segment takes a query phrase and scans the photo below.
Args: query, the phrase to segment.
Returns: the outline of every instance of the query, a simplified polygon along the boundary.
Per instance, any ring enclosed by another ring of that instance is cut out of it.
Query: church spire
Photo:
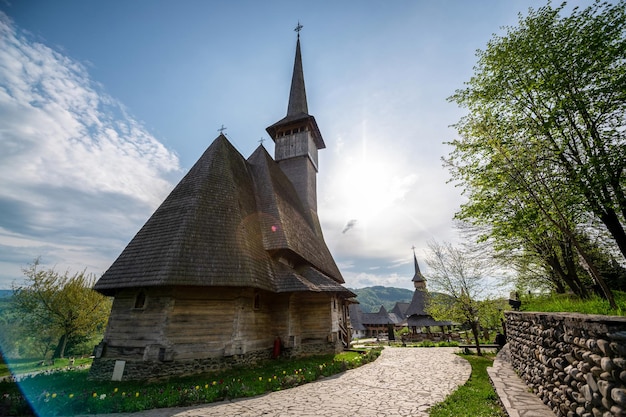
[[[420,270],[418,262],[415,253],[415,248],[413,245],[412,250],[413,248],[414,260],[414,266],[415,272],[414,276],[412,280],[416,289],[419,288],[425,288],[426,284],[426,280],[422,274]]]
[[[317,212],[316,177],[318,170],[318,150],[325,148],[325,144],[314,117],[308,114],[308,108],[305,88],[300,41],[300,32],[302,26],[299,22],[295,30],[298,34],[291,86],[287,112],[285,117],[267,128],[266,130],[275,143],[275,160],[292,183],[301,200],[306,208],[315,213]]]
[[[308,110],[305,87],[300,46],[299,30],[303,27],[298,23],[296,30],[298,34],[293,72],[287,113],[287,117],[291,116],[295,116],[303,114],[308,114]]]

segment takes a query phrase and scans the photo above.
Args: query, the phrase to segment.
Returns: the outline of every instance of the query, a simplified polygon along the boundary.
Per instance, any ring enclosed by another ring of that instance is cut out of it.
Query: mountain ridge
[[[354,288],[348,288],[357,295],[357,300],[362,311],[367,313],[380,311],[379,310],[382,304],[387,311],[391,311],[397,302],[410,302],[413,296],[414,291],[404,288],[377,286],[370,286],[372,287]]]

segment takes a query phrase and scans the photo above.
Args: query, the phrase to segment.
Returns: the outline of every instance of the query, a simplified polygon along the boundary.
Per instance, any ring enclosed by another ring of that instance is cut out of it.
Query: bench
[[[459,344],[458,347],[462,349],[466,355],[470,353],[470,349],[476,349],[476,345],[474,344]],[[501,346],[497,344],[480,344],[480,348],[483,349],[495,349],[500,350]]]

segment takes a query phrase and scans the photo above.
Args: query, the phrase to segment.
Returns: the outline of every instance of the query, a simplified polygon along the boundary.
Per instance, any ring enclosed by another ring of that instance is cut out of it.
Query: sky
[[[298,21],[302,24],[301,45],[309,113],[315,117],[327,147],[319,152],[318,212],[326,241],[349,288],[379,285],[412,289],[413,247],[423,273],[429,274],[424,261],[429,240],[458,242],[453,217],[463,200],[461,188],[452,183],[441,159],[452,150],[445,143],[458,137],[452,125],[465,113],[446,99],[471,78],[478,48],[483,50],[491,37],[518,23],[518,14],[545,5],[545,1],[515,0],[275,1],[168,1],[0,0],[0,290],[22,283],[22,269],[35,260],[58,271],[103,274],[162,201],[218,135],[219,127],[246,159],[261,144],[273,155],[273,143],[264,129],[286,116]],[[575,1],[570,5],[588,5],[592,1]]]

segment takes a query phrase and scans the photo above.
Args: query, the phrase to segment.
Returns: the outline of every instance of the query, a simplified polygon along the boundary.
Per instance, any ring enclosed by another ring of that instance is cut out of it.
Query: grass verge
[[[66,359],[57,359],[44,361],[40,359],[29,359],[11,360],[9,365],[2,361],[0,361],[0,378],[3,377],[10,376],[11,374],[16,375],[35,372],[42,372],[59,370],[68,368],[70,366],[78,368],[91,366],[92,358],[76,358],[72,364],[70,363],[70,359],[64,358]]]
[[[573,312],[587,314],[616,315],[621,316],[626,315],[626,293],[619,291],[613,292],[618,309],[611,309],[607,300],[595,295],[589,298],[583,300],[570,294],[524,295],[521,298],[521,310],[526,311],[557,312]]]
[[[156,408],[184,406],[209,403],[229,399],[254,396],[293,387],[360,366],[377,358],[381,349],[373,349],[365,352],[346,352],[336,355],[329,355],[295,359],[281,359],[265,362],[254,368],[237,368],[222,372],[148,383],[133,381],[89,381],[88,370],[62,371],[28,377],[17,383],[0,382],[0,415],[43,415],[48,416],[63,415],[132,412]]]
[[[460,356],[469,361],[471,365],[472,369],[470,377],[468,381],[447,397],[444,401],[433,406],[430,410],[429,417],[504,417],[506,416],[499,403],[498,398],[491,384],[487,373],[486,368],[492,366],[493,360],[493,356],[487,356],[467,355],[461,354]]]

